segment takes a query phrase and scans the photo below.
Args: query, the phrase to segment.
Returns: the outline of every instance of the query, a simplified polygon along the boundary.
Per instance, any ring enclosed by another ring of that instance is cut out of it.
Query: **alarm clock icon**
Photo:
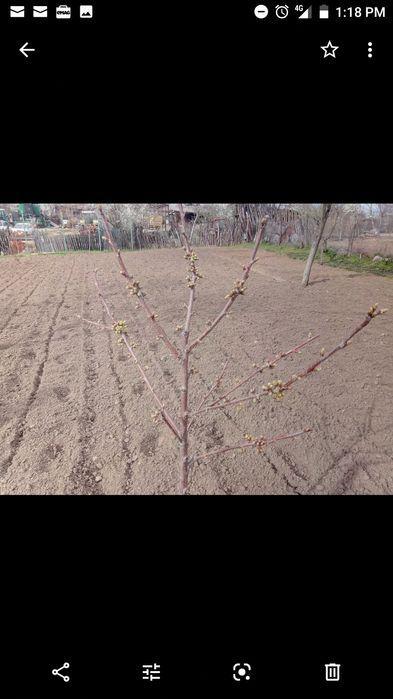
[[[276,16],[280,19],[284,19],[288,17],[289,11],[289,7],[286,5],[277,5],[276,8]]]

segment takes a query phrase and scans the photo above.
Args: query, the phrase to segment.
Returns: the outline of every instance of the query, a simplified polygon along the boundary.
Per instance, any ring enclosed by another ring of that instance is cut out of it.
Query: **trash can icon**
[[[325,664],[325,680],[328,681],[339,681],[340,679],[340,669],[341,665],[336,663],[328,663],[330,664]]]

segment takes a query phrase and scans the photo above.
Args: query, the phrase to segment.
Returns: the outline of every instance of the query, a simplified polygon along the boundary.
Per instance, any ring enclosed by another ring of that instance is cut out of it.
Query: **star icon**
[[[333,46],[332,41],[331,43],[330,39],[326,46],[321,46],[321,48],[324,52],[324,58],[331,56],[331,57],[336,58],[336,52],[339,47],[340,46]]]

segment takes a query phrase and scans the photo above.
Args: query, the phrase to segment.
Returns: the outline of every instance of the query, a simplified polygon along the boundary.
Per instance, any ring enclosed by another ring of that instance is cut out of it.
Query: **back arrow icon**
[[[28,46],[28,42],[27,42],[19,49],[22,54],[27,58],[29,56],[28,52],[31,52],[36,50],[33,48],[27,48]]]

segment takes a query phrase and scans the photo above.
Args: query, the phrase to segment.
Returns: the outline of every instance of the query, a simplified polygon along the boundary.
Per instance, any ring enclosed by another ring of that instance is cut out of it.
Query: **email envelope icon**
[[[14,18],[24,17],[25,15],[25,7],[23,6],[10,6],[10,16]]]
[[[33,17],[48,17],[48,7],[46,6],[33,6]]]

